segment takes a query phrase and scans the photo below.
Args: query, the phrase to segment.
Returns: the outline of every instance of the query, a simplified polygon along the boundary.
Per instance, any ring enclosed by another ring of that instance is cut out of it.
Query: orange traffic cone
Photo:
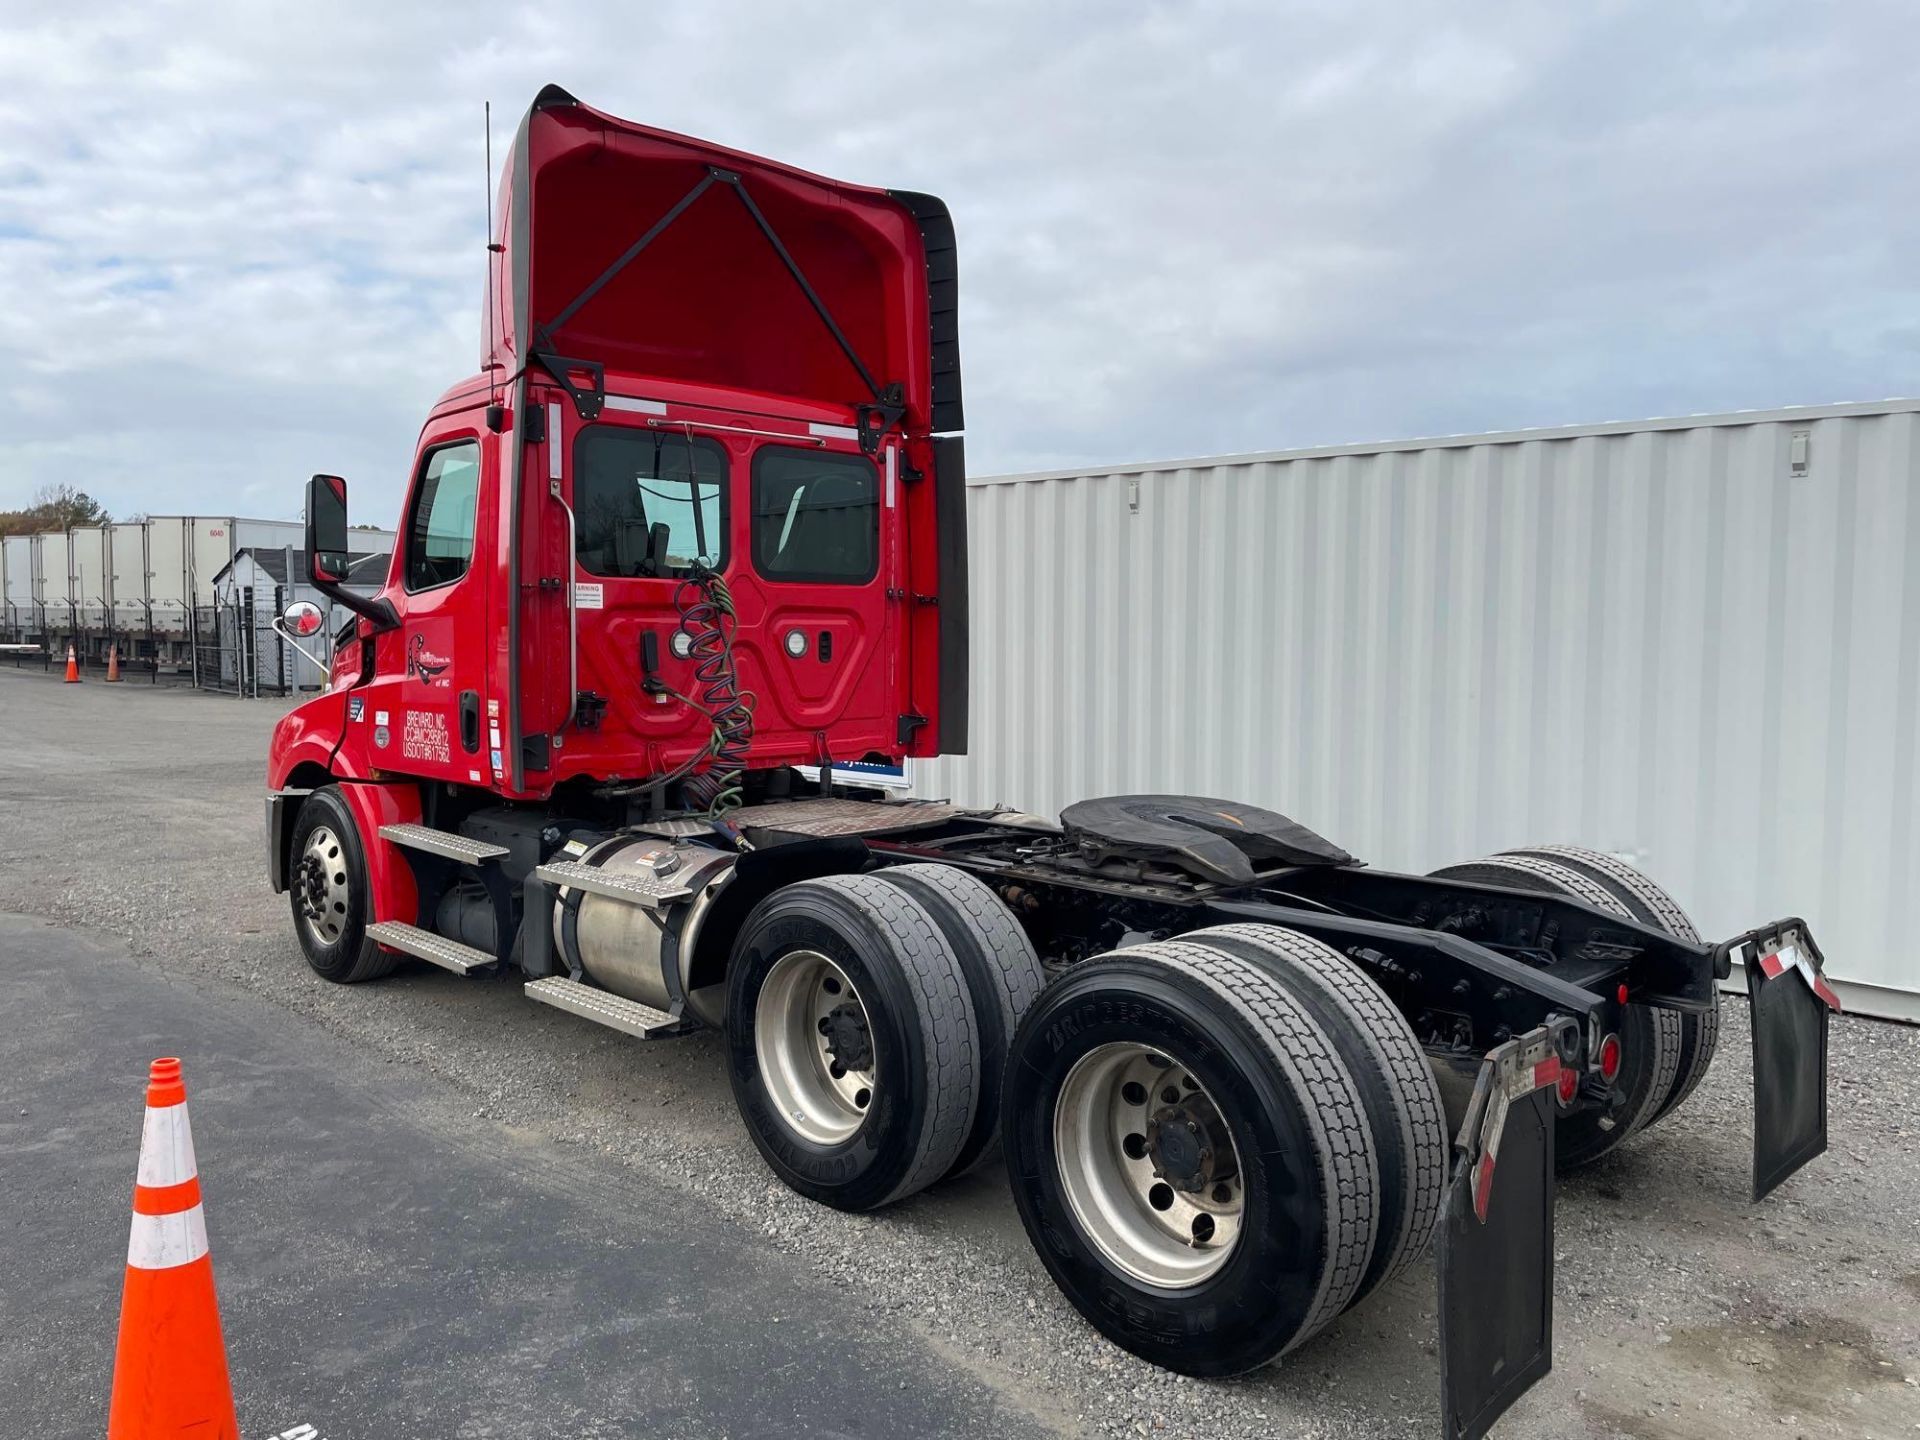
[[[118,682],[121,678],[119,668],[117,652],[117,644],[109,647],[109,658],[105,677],[105,682]]]
[[[74,646],[70,643],[67,650],[67,660],[64,683],[80,683],[80,677]]]
[[[136,1187],[107,1434],[109,1440],[169,1440],[190,1434],[198,1440],[238,1440],[238,1430],[224,1350],[180,1061],[165,1057],[152,1062]]]

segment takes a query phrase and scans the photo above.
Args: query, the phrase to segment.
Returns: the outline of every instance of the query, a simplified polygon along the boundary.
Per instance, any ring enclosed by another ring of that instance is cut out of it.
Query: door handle
[[[467,690],[461,693],[459,701],[460,728],[462,745],[467,752],[476,754],[480,746],[480,705],[477,691]]]

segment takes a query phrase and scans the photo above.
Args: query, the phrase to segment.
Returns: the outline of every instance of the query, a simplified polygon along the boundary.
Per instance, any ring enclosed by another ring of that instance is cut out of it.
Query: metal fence
[[[272,625],[284,606],[284,588],[276,585],[271,592],[256,592],[252,586],[234,590],[222,603],[194,608],[191,659],[194,685],[202,689],[252,698],[268,695],[287,697],[299,686],[297,654]]]
[[[243,697],[286,696],[323,684],[324,676],[272,628],[285,603],[285,587],[275,585],[270,591],[237,590],[217,603],[192,606],[160,604],[116,607],[72,604],[5,604],[0,610],[0,663],[51,670],[65,665],[69,649],[83,674],[105,675],[112,661],[126,680],[184,685]],[[325,633],[316,638],[318,659],[329,659],[331,645]]]

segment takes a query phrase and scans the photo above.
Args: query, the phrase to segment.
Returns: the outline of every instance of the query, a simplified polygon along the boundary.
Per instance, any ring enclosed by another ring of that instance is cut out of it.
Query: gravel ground
[[[457,1086],[478,1118],[556,1138],[632,1186],[640,1210],[664,1187],[687,1204],[760,1235],[860,1298],[876,1327],[909,1330],[1061,1434],[1380,1437],[1433,1433],[1437,1385],[1431,1267],[1422,1263],[1277,1368],[1238,1382],[1195,1382],[1155,1370],[1105,1343],[1058,1296],[1030,1250],[993,1167],[875,1216],[851,1217],[800,1201],[770,1177],[733,1113],[718,1043],[706,1036],[647,1046],[525,1001],[510,980],[463,980],[421,965],[376,985],[337,988],[315,980],[300,959],[283,903],[265,884],[261,795],[266,743],[277,706],[175,691],[79,686],[0,669],[0,908],[118,933],[167,975],[202,987],[240,986],[346,1038],[413,1084]],[[1744,1006],[1731,1002],[1718,1065],[1684,1111],[1559,1190],[1556,1370],[1498,1426],[1498,1436],[1560,1439],[1920,1435],[1920,1029],[1849,1018],[1834,1027],[1831,1149],[1758,1208],[1746,1204],[1749,1076]]]

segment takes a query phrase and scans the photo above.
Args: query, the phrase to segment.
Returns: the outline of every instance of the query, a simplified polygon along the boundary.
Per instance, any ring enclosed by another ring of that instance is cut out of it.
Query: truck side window
[[[408,524],[405,587],[411,593],[452,583],[467,572],[473,551],[479,479],[479,447],[477,441],[465,440],[431,450],[424,458]]]
[[[756,453],[753,466],[753,552],[756,569],[768,579],[828,583],[865,583],[877,575],[879,546],[879,479],[875,465],[863,456],[768,445]]]
[[[687,574],[695,560],[717,571],[725,563],[727,454],[713,438],[671,431],[597,424],[582,431],[575,448],[573,486],[578,564],[590,574],[617,577],[662,577]]]

